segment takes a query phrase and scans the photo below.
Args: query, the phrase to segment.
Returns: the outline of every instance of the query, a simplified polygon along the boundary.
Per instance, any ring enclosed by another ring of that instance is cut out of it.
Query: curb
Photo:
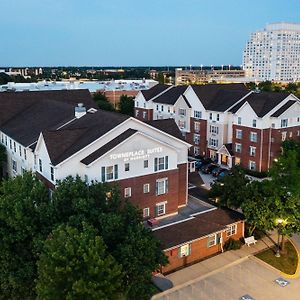
[[[287,278],[296,278],[300,276],[299,270],[300,268],[300,254],[298,249],[294,242],[289,238],[288,239],[291,243],[295,249],[297,253],[298,262],[295,273],[291,275],[292,274],[287,274],[283,272],[281,272],[282,275]]]
[[[245,256],[234,261],[230,263],[212,271],[208,272],[208,273],[196,278],[175,286],[174,287],[163,292],[157,294],[152,297],[151,300],[159,299],[160,297],[165,296],[178,290],[182,288],[190,285],[194,283],[202,280],[212,275],[230,267],[240,263],[252,257],[251,253],[250,255]]]

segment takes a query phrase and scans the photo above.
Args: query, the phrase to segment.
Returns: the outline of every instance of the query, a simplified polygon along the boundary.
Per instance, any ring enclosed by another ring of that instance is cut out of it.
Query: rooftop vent
[[[86,109],[83,104],[84,103],[78,103],[77,107],[75,107],[75,116],[76,118],[80,118],[86,114]]]

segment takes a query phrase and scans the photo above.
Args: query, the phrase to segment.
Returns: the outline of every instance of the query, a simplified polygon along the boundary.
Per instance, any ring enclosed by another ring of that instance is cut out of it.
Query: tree
[[[36,277],[36,261],[44,240],[51,230],[51,210],[49,204],[48,193],[44,186],[36,177],[29,173],[25,173],[22,178],[20,175],[13,179],[6,180],[2,182],[0,190],[0,299],[35,299],[34,286],[34,281]]]
[[[130,97],[126,95],[122,95],[120,98],[119,105],[119,112],[123,114],[130,115],[128,116],[133,116],[134,114],[134,97]]]
[[[95,93],[93,97],[95,102],[96,102],[99,108],[103,110],[110,111],[114,111],[114,107],[113,106],[104,93],[98,92],[99,93]]]
[[[43,250],[37,263],[38,267],[37,292],[39,298],[47,300],[58,299],[118,299],[120,295],[122,283],[122,268],[107,251],[106,247],[101,237],[97,235],[97,231],[93,228],[83,223],[82,230],[66,225],[59,226],[48,238],[44,244]]]
[[[7,84],[7,83],[12,81],[12,78],[8,75],[7,74],[2,72],[1,74],[0,72],[0,85],[2,85]]]
[[[0,179],[2,179],[3,175],[3,167],[4,167],[7,160],[7,154],[6,149],[4,145],[0,144]]]

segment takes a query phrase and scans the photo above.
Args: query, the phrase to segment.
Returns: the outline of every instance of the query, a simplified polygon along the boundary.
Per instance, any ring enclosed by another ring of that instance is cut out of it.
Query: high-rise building
[[[274,23],[266,26],[266,28],[252,33],[243,54],[243,67],[246,73],[246,75],[250,80],[261,81],[269,80],[287,82],[300,81],[300,24],[292,23]]]

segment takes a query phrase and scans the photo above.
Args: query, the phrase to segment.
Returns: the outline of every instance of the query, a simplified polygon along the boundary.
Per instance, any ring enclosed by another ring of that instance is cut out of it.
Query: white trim
[[[55,129],[58,130],[59,130],[65,126],[69,124],[75,120],[79,119],[78,118],[74,118],[70,120],[69,121]]]
[[[232,108],[238,104],[243,100],[253,93],[253,91],[251,91],[248,93],[240,99],[234,104],[228,108],[228,109],[224,111],[224,113],[227,112],[229,112]],[[236,114],[238,111],[240,110],[236,111]]]
[[[159,230],[173,225],[185,222],[196,218],[194,217],[189,217],[189,218],[182,220],[177,221],[172,223],[160,226],[161,227],[153,228],[152,231],[154,231]]]
[[[212,207],[214,208],[211,208],[207,210],[199,212],[198,212],[191,214],[191,216],[195,216],[209,212],[215,210],[219,208],[216,207]]]

